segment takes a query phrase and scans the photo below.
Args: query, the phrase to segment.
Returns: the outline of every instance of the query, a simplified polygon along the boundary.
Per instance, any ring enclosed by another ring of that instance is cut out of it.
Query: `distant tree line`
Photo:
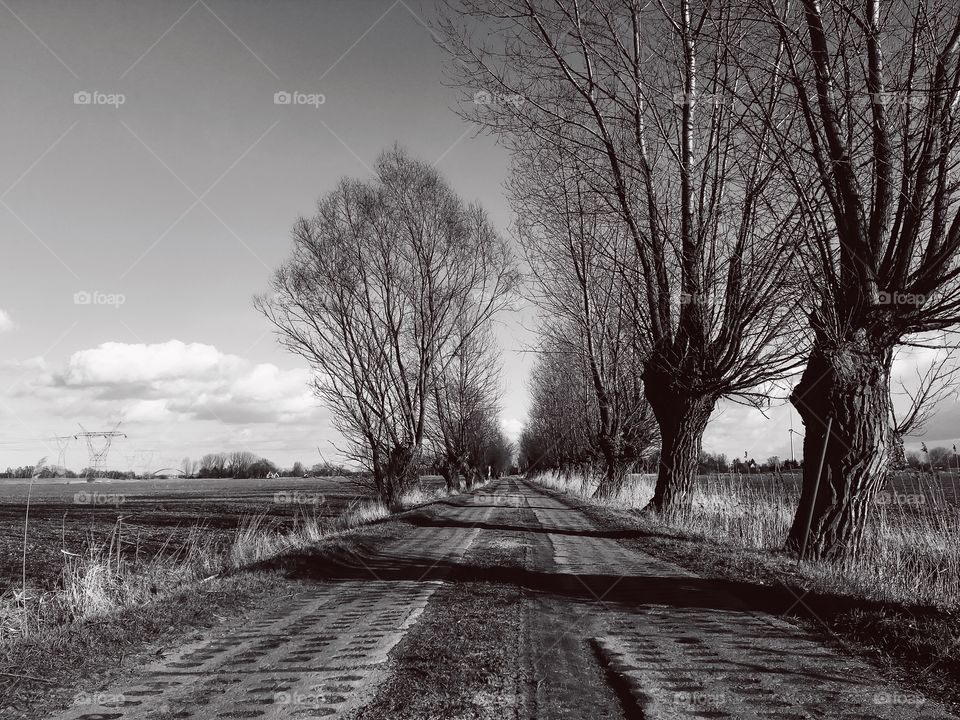
[[[279,472],[277,466],[272,462],[249,451],[233,451],[206,454],[200,459],[197,473],[200,477],[219,478],[265,478],[269,475]]]
[[[207,478],[266,478],[275,474],[284,477],[314,477],[351,476],[356,472],[340,465],[325,462],[316,464],[307,469],[302,462],[296,461],[290,469],[281,468],[271,461],[247,451],[234,451],[206,454],[198,462],[185,457],[178,468],[184,477]],[[104,470],[96,471],[92,468],[84,468],[79,472],[52,465],[44,465],[37,473],[36,466],[9,467],[4,471],[0,471],[0,478],[11,479],[28,479],[35,476],[42,479],[62,478],[71,479],[96,477],[115,480],[154,477],[154,471],[118,470]],[[168,474],[180,476],[180,472]]]
[[[655,421],[644,398],[634,356],[628,353],[611,354],[599,370],[583,336],[570,331],[564,336],[557,330],[548,348],[539,354],[533,368],[530,385],[531,401],[528,418],[519,442],[520,467],[529,474],[553,468],[567,474],[579,473],[586,483],[598,478],[596,494],[600,496],[615,494],[622,486],[626,476],[655,451],[658,437]]]
[[[905,454],[904,468],[912,470],[925,471],[957,471],[960,458],[954,449],[939,446],[930,448],[927,452],[910,451]]]

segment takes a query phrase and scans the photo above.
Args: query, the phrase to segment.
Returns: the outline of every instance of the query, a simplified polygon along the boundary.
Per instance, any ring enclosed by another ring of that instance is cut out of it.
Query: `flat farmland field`
[[[174,555],[186,542],[200,538],[224,549],[233,540],[243,520],[262,515],[262,526],[273,529],[293,528],[300,519],[316,519],[321,527],[328,526],[345,511],[369,499],[349,478],[287,478],[271,479],[161,479],[118,481],[35,482],[31,491],[28,481],[0,482],[0,588],[6,590],[21,583],[28,490],[30,498],[26,546],[26,586],[42,590],[51,589],[59,582],[66,558],[73,554],[79,555],[91,547],[111,547],[127,559],[147,560],[157,554]],[[441,485],[437,478],[425,478],[420,482],[426,491]]]

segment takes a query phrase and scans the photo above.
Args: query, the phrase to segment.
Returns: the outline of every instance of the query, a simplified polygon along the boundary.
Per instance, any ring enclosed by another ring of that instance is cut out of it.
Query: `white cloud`
[[[320,411],[310,386],[311,372],[305,368],[284,370],[270,363],[255,364],[241,357],[221,352],[212,345],[171,340],[163,343],[149,344],[104,343],[94,348],[77,351],[71,356],[62,372],[43,375],[36,380],[49,395],[54,395],[61,410],[68,413],[75,408],[99,404],[101,412],[124,418],[125,422],[164,423],[179,420],[211,420],[229,424],[302,422]]]
[[[0,308],[0,332],[4,332],[13,330],[16,326],[11,317],[7,312]]]
[[[176,414],[170,411],[166,400],[139,400],[126,407],[123,413],[123,419],[127,422],[142,422],[149,423],[170,422],[177,419]]]
[[[164,343],[150,344],[132,344],[108,342],[92,349],[78,351],[70,357],[66,371],[62,375],[63,383],[68,386],[111,385],[148,383],[161,380],[200,379],[215,377],[243,362],[240,358],[223,354],[213,346],[199,343],[186,344],[176,339]]]
[[[508,418],[502,419],[501,424],[504,432],[511,441],[515,442],[518,440],[522,430],[523,430],[524,424],[521,420],[512,417]]]

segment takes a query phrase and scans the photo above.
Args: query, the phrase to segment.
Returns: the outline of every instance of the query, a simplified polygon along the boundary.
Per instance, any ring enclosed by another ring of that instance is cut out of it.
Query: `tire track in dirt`
[[[518,517],[523,517],[530,529],[528,567],[531,572],[555,575],[555,580],[540,582],[548,592],[531,592],[524,611],[527,619],[525,657],[531,681],[528,704],[531,718],[536,720],[571,719],[612,720],[630,716],[630,703],[624,704],[609,680],[606,669],[599,661],[586,639],[602,631],[601,618],[590,599],[583,598],[584,590],[577,577],[563,572],[550,531],[556,525],[540,521],[545,497],[537,495],[531,496],[529,488],[515,484],[514,492],[523,500]],[[573,528],[579,524],[579,516],[563,520],[565,526]]]

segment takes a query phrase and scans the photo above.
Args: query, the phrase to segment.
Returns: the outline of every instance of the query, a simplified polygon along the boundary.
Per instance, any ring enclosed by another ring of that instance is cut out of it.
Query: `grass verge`
[[[391,653],[393,660],[389,675],[369,703],[357,711],[351,720],[421,720],[425,718],[456,718],[466,720],[496,720],[523,715],[518,711],[524,702],[521,669],[522,614],[525,598],[522,587],[497,580],[504,567],[521,568],[523,563],[523,547],[519,543],[502,545],[488,543],[481,547],[475,544],[463,559],[475,576],[489,575],[491,580],[471,579],[442,584],[433,595],[428,606],[415,626]]]

